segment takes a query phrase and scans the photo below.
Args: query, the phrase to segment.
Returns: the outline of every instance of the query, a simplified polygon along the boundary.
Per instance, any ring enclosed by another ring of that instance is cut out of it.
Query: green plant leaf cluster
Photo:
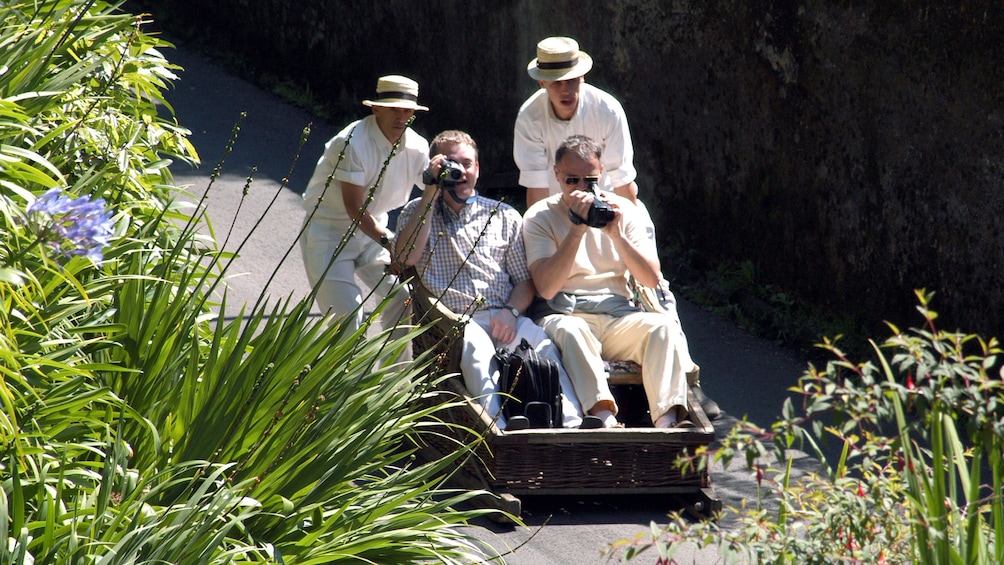
[[[312,296],[244,307],[243,315],[229,322],[214,314],[226,308],[226,274],[235,254],[221,251],[201,203],[186,205],[167,168],[173,160],[199,161],[183,127],[160,114],[171,109],[162,95],[177,71],[159,52],[170,44],[142,32],[143,18],[120,12],[117,5],[93,0],[53,0],[0,5],[0,337],[0,563],[352,563],[471,562],[491,552],[457,528],[482,512],[455,508],[476,493],[444,488],[444,477],[466,450],[432,461],[415,457],[423,434],[441,433],[432,415],[439,407],[429,351],[407,364],[394,362],[423,327],[402,335],[369,331],[372,317],[360,331],[310,314]],[[23,210],[50,188],[103,199],[114,212],[115,232],[100,266],[81,256],[59,263],[24,229]]]
[[[730,510],[739,526],[725,528],[714,522],[690,523],[678,517],[649,536],[610,545],[609,551],[628,559],[649,548],[668,558],[682,542],[716,548],[726,562],[787,563],[862,563],[995,564],[1004,562],[1004,386],[1000,344],[996,339],[937,329],[937,314],[930,309],[931,293],[917,291],[923,326],[905,331],[890,325],[893,335],[880,346],[873,343],[874,360],[855,364],[830,340],[821,345],[833,357],[822,370],[811,366],[792,391],[801,397],[801,407],[789,400],[783,405],[783,417],[766,430],[746,423],[734,428],[712,455],[727,465],[734,457],[743,457],[759,483],[757,504]],[[793,449],[804,449],[820,457],[819,471],[796,477],[792,469]]]

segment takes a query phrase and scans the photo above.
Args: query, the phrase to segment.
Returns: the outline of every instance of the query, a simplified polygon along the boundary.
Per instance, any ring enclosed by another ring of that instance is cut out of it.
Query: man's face
[[[565,153],[555,167],[555,173],[563,194],[566,197],[576,190],[589,191],[588,179],[592,178],[598,181],[603,171],[602,165],[596,157],[592,155],[587,161],[572,153]]]
[[[415,113],[415,109],[410,109],[380,106],[372,106],[372,111],[375,117],[377,125],[386,138],[392,143],[398,140],[404,132],[408,121]]]
[[[473,195],[475,190],[480,168],[475,149],[471,145],[464,143],[443,146],[439,148],[439,152],[443,154],[448,159],[456,162],[464,169],[465,173],[462,179],[453,187],[458,197],[463,200]],[[446,198],[451,198],[447,192]]]
[[[570,79],[557,81],[538,81],[541,87],[546,90],[552,109],[557,117],[564,120],[570,119],[575,113],[578,102],[580,87],[584,79],[582,76]]]

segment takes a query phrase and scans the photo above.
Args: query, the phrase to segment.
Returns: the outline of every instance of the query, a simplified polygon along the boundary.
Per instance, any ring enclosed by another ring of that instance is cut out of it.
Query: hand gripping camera
[[[573,211],[569,210],[570,220],[575,224],[585,224],[589,227],[598,228],[604,227],[614,219],[615,213],[612,207],[607,203],[595,197],[589,210],[586,218],[581,217]],[[594,180],[589,180],[587,186],[588,190],[595,196],[597,195],[597,182]]]

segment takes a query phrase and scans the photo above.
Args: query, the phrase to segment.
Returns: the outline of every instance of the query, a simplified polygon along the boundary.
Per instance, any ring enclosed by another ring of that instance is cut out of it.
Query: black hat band
[[[377,92],[376,101],[389,98],[411,100],[409,101],[417,102],[418,98],[417,96],[406,92],[387,91],[383,92]]]
[[[542,62],[538,60],[537,65],[539,69],[548,70],[565,69],[575,67],[579,61],[578,57],[568,61],[554,62]]]

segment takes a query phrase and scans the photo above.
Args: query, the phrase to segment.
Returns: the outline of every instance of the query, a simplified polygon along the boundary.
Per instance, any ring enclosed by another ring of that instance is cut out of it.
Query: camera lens
[[[440,175],[441,182],[448,184],[454,184],[462,179],[464,174],[464,170],[457,161],[447,160],[443,163]]]

